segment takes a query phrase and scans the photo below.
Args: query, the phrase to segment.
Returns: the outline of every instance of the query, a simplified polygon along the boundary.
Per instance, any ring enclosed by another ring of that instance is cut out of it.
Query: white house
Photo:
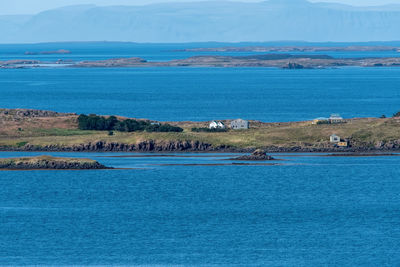
[[[236,129],[234,130],[241,129],[249,129],[249,122],[245,120],[241,119],[235,119],[237,120],[233,120],[230,125],[232,129]]]
[[[341,138],[335,134],[332,134],[330,137],[330,142],[333,143],[339,143],[341,140]]]
[[[212,129],[224,129],[226,128],[224,124],[225,123],[223,123],[219,121],[213,121],[209,124],[209,128]]]

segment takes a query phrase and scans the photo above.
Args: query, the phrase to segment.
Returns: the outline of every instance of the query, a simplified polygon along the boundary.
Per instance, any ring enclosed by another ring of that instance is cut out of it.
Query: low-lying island
[[[94,160],[89,159],[71,158],[66,158],[47,156],[39,156],[35,157],[31,157],[9,158],[0,158],[0,170],[87,170],[112,169],[105,166]]]

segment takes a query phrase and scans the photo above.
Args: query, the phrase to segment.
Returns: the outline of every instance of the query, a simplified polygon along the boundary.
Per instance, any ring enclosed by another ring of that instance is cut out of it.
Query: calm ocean
[[[136,158],[112,158],[108,156],[122,154],[50,153],[57,156],[90,157],[110,166],[139,169],[100,171],[54,171],[0,172],[0,265],[85,265],[147,265],[173,265],[188,266],[192,265],[291,266],[398,266],[400,262],[400,168],[400,157],[372,157],[362,158],[340,157],[318,157],[311,155],[276,155],[281,159],[286,159],[281,166],[159,166],[163,164],[193,163],[197,164],[218,163],[226,164],[228,155],[210,154],[193,155],[189,158],[172,157]],[[6,157],[38,154],[2,152],[0,157]]]
[[[230,155],[210,154],[192,154],[188,157],[157,157],[115,158],[111,153],[47,153],[59,156],[90,157],[110,166],[136,169],[96,171],[0,171],[0,265],[75,266],[113,265],[246,266],[400,266],[400,157],[320,157],[312,155],[275,155],[286,160],[275,166],[178,166],[183,163],[195,164],[226,163]],[[363,117],[389,115],[400,110],[400,68],[353,68],[310,70],[289,70],[254,68],[199,68],[59,69],[34,69],[0,70],[0,107],[45,109],[65,112],[113,114],[167,121],[192,120],[203,121],[238,117],[266,121],[298,121],[338,113],[345,117]],[[0,60],[25,57],[24,51],[71,49],[73,59],[139,56],[151,60],[168,60],[178,56],[187,57],[188,53],[170,51],[186,45],[161,45],[129,47],[125,44],[95,48],[96,44],[74,44],[66,45],[44,44],[32,46],[28,45],[0,46]],[[39,153],[0,152],[0,157],[35,155]],[[45,60],[55,59],[61,55],[43,56]]]
[[[240,118],[274,122],[307,120],[340,112],[343,117],[375,117],[383,115],[391,115],[400,109],[400,68],[356,68],[297,70],[285,70],[269,68],[183,68],[144,68],[82,69],[73,68],[39,69],[4,69],[0,71],[0,107],[13,108],[30,108],[81,113],[111,114],[165,121],[178,121],[182,120],[205,121],[216,119]],[[63,44],[17,45],[0,45],[0,60],[16,58],[30,58],[53,61],[59,58],[76,60],[139,56],[149,60],[167,60],[208,53],[198,53],[174,52],[174,50],[193,47],[216,46],[218,44],[196,44],[144,45],[124,43],[119,44],[111,43],[69,43]],[[376,52],[358,53],[329,52],[335,57],[376,56],[400,56],[399,52]],[[24,51],[44,51],[68,48],[72,53],[68,55],[36,55],[25,56]],[[241,53],[227,53],[236,55]]]

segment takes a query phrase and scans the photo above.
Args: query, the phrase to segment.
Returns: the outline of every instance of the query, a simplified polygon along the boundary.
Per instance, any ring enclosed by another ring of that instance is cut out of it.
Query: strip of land
[[[390,46],[241,46],[243,47],[235,46],[224,46],[226,47],[193,48],[178,50],[173,51],[180,52],[400,52],[400,47]]]
[[[310,121],[279,123],[266,123],[258,121],[250,121],[250,129],[240,130],[229,129],[223,132],[200,132],[192,131],[193,128],[207,128],[210,122],[168,122],[168,124],[182,128],[183,132],[156,132],[136,131],[132,132],[79,130],[77,114],[46,111],[14,109],[0,109],[0,150],[7,151],[109,151],[168,152],[250,152],[260,148],[269,153],[274,152],[365,152],[400,151],[400,118],[361,118],[345,119],[343,123],[331,124],[314,124]],[[333,133],[347,141],[347,147],[339,147],[334,143],[330,143],[330,137]],[[230,120],[224,120],[224,125],[229,125]]]
[[[288,69],[303,69],[326,68],[349,67],[400,67],[400,57],[385,57],[353,58],[336,58],[326,55],[302,55],[280,54],[265,54],[263,55],[239,56],[196,56],[183,59],[159,62],[155,61],[147,61],[144,59],[135,57],[131,58],[122,58],[102,60],[94,60],[75,62],[59,60],[56,62],[46,62],[38,60],[16,60],[0,61],[0,68],[7,69],[53,67],[96,68],[118,68],[151,67],[268,67]]]
[[[39,156],[37,157],[32,157],[10,158],[0,158],[0,170],[78,170],[101,169],[111,169],[106,167],[98,162],[94,160],[86,159],[68,158],[64,158],[47,156]]]

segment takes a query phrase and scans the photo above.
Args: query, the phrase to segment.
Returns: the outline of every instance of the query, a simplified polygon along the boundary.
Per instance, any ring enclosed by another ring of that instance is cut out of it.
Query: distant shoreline
[[[237,47],[233,46],[231,47],[203,48],[193,48],[178,50],[174,51],[191,52],[258,52],[263,54],[240,56],[212,55],[199,55],[190,57],[183,59],[175,59],[167,61],[151,61],[138,57],[127,57],[98,60],[87,60],[75,61],[60,59],[56,61],[45,61],[34,59],[13,59],[0,61],[0,69],[7,69],[41,68],[45,67],[50,68],[125,68],[150,67],[221,67],[225,68],[250,67],[256,67],[290,69],[316,69],[331,68],[354,67],[400,67],[400,47],[390,46],[346,46],[342,47],[338,46],[271,46],[267,47],[261,46],[253,46]],[[376,57],[336,58],[328,55],[320,54],[305,54],[308,52],[328,52],[331,51],[346,51],[355,52],[386,51],[399,52],[399,57]],[[62,50],[34,53],[30,53],[30,55],[39,55],[42,53],[71,53],[70,50]]]
[[[293,45],[289,46],[279,46],[256,45],[252,46],[234,46],[212,47],[205,47],[191,48],[174,50],[172,51],[179,52],[369,52],[374,51],[379,52],[383,52],[387,51],[392,52],[400,52],[400,46],[370,45],[329,46],[319,46],[307,45],[297,46]]]

